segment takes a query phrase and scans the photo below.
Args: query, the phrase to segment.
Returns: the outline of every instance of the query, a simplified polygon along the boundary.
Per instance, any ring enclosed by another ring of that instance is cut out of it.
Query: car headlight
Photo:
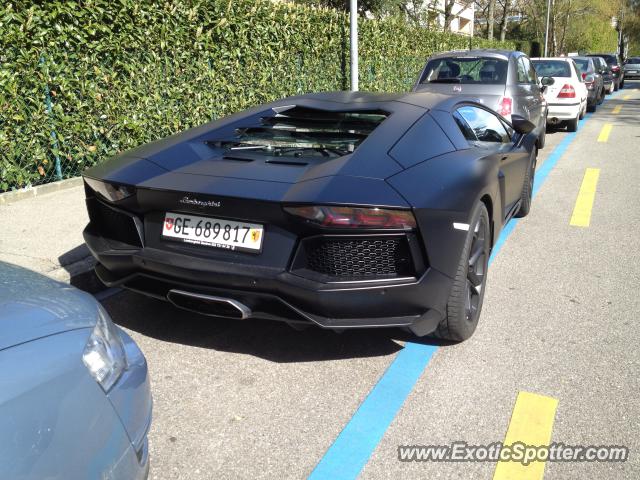
[[[124,185],[118,185],[86,177],[83,179],[89,187],[103,198],[111,202],[115,202],[131,196],[135,194],[135,189],[136,188]]]
[[[95,326],[85,346],[82,358],[92,377],[98,382],[105,392],[108,392],[110,389],[120,377],[127,365],[124,345],[117,328],[103,308],[99,305],[98,310],[98,318]]]

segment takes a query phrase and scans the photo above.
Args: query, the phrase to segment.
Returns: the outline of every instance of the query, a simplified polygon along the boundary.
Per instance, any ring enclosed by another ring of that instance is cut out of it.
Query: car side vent
[[[254,161],[254,159],[245,157],[233,156],[229,155],[225,155],[223,158],[223,159],[228,160],[238,161],[242,162],[246,162],[248,163]]]
[[[294,263],[293,269],[302,269],[318,273],[325,276],[344,279],[368,279],[402,277],[415,276],[415,270],[406,235],[382,236],[315,237],[302,241],[299,253]]]
[[[141,247],[142,243],[135,222],[134,217],[118,209],[113,208],[94,198],[87,200],[88,210],[91,223],[93,228],[100,232],[103,236],[132,246]]]

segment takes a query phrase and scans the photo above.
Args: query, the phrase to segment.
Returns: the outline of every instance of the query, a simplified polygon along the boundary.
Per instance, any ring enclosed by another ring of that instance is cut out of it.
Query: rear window
[[[445,57],[434,59],[429,61],[420,82],[421,84],[436,83],[486,84],[505,84],[508,67],[508,61],[499,59],[486,57]]]
[[[587,59],[578,58],[574,58],[574,60],[580,70],[580,71],[584,73],[589,71],[589,60]]]
[[[631,57],[633,58],[629,58],[627,63],[632,64],[640,64],[640,57]]]
[[[595,56],[602,57],[606,62],[608,65],[612,65],[617,63],[617,60],[615,56],[613,55],[600,54],[596,54],[592,56]]]
[[[532,62],[538,75],[542,77],[571,77],[571,72],[569,63],[561,60],[533,60]]]

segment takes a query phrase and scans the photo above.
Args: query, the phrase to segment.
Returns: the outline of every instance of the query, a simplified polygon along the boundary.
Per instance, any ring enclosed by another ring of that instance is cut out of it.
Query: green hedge
[[[179,1],[125,0],[45,1],[11,0],[0,5],[0,191],[78,175],[83,169],[114,154],[259,103],[302,92],[347,89],[349,84],[348,17],[340,12],[261,0],[185,0]],[[381,21],[361,20],[361,90],[400,91],[408,89],[428,55],[438,50],[469,47],[470,38],[412,27],[394,18]],[[473,46],[499,46],[496,42],[473,39]]]

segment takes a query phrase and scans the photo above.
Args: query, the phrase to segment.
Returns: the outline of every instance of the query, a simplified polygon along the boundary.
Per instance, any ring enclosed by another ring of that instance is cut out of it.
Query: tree
[[[489,40],[493,40],[494,32],[495,4],[496,0],[489,0],[488,8],[488,12],[486,20],[487,20],[487,37]]]
[[[509,17],[511,13],[511,0],[503,0],[502,5],[502,18],[500,22],[500,41],[505,41],[506,37],[507,28],[508,28]]]
[[[451,26],[451,22],[453,18],[452,12],[455,4],[455,0],[443,0],[443,31],[449,31]]]

